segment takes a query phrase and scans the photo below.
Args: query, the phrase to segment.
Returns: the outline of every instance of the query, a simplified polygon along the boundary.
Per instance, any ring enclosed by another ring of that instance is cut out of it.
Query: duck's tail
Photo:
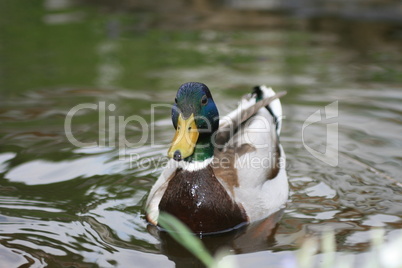
[[[269,103],[266,107],[267,109],[273,117],[275,121],[276,126],[276,130],[278,137],[280,136],[282,121],[282,115],[283,117],[281,103],[279,98],[278,98]],[[252,93],[256,95],[256,101],[257,101],[274,96],[276,94],[271,87],[266,87],[265,85],[261,85],[259,86],[255,86]]]

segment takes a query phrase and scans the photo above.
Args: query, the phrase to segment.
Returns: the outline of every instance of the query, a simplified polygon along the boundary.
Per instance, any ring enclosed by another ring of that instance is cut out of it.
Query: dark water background
[[[240,267],[282,267],[289,262],[305,237],[317,235],[327,228],[335,230],[338,257],[354,255],[358,261],[367,257],[371,227],[383,227],[387,237],[402,233],[402,180],[400,173],[402,158],[402,25],[396,16],[374,6],[363,6],[360,16],[348,16],[344,6],[313,10],[294,6],[293,1],[288,1],[288,14],[279,6],[261,6],[260,1],[250,1],[257,6],[244,5],[243,1],[229,1],[213,4],[207,1],[155,3],[91,1],[45,0],[0,2],[0,267],[175,267],[188,267],[198,262],[165,236],[161,237],[145,223],[143,207],[148,192],[162,170],[168,145],[173,135],[168,105],[172,103],[178,86],[187,81],[201,81],[209,86],[222,115],[234,108],[239,98],[257,84],[266,84],[278,91],[289,92],[282,100],[285,115],[281,141],[287,155],[289,180],[291,191],[289,202],[278,225],[273,224],[269,235],[254,237],[248,232],[202,239],[212,250],[224,244]],[[338,164],[334,167],[312,156],[305,147],[324,153],[328,125],[338,127]],[[65,131],[65,117],[79,104],[93,105],[75,113],[72,119],[72,134]],[[338,116],[326,119],[325,107],[337,101]],[[322,120],[303,128],[304,121],[317,111],[321,111]],[[68,133],[87,146],[75,146],[68,138]],[[133,120],[119,130],[118,125],[131,116]],[[128,148],[120,144],[124,141],[133,145]]]

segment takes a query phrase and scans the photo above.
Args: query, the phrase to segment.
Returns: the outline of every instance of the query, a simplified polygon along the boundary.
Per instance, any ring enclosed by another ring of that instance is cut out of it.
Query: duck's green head
[[[211,140],[212,134],[218,129],[219,123],[219,114],[208,87],[204,84],[196,82],[189,82],[180,86],[175,99],[175,103],[172,108],[172,121],[176,131],[172,144],[168,152],[168,156],[178,161],[192,156],[196,148],[200,147],[200,153],[207,154],[212,141]],[[207,147],[202,151],[202,146]]]

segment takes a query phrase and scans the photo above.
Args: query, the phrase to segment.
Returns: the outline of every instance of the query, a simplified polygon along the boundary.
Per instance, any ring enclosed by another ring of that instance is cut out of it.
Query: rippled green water
[[[179,84],[188,81],[202,81],[209,86],[222,115],[234,108],[239,98],[257,84],[268,84],[278,91],[286,90],[288,94],[282,100],[285,116],[281,141],[287,155],[289,180],[291,188],[289,203],[277,225],[272,219],[263,235],[253,228],[217,237],[203,237],[204,241],[212,251],[223,245],[233,253],[240,266],[280,267],[292,259],[293,253],[306,236],[319,234],[328,227],[336,231],[337,252],[346,252],[364,258],[369,245],[371,227],[382,226],[389,237],[402,230],[402,181],[400,174],[402,139],[402,59],[399,47],[373,48],[362,54],[350,47],[338,46],[339,36],[296,30],[246,31],[166,31],[136,27],[140,19],[134,15],[99,13],[92,7],[61,7],[54,9],[44,4],[52,1],[9,2],[1,4],[0,89],[0,267],[13,267],[28,263],[32,267],[116,267],[174,267],[186,267],[197,262],[166,236],[161,236],[145,222],[143,208],[147,193],[162,170],[168,145],[173,135],[168,106],[172,102]],[[338,165],[333,167],[313,157],[305,147],[325,153],[327,125],[338,125],[339,141]],[[338,115],[325,120],[324,108],[338,100]],[[302,129],[305,122],[316,110],[321,110],[323,120]],[[71,133],[65,130],[65,118],[79,104],[87,105],[72,116]],[[71,141],[71,136],[87,146],[76,146]],[[119,129],[118,125],[131,116],[132,120]]]

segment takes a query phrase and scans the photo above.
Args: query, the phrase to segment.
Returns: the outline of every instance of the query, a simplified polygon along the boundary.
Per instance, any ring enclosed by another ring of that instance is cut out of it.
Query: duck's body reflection
[[[208,251],[214,256],[222,250],[228,254],[239,254],[250,253],[260,251],[267,250],[276,245],[275,234],[279,225],[278,223],[282,216],[285,209],[281,209],[267,218],[250,224],[231,231],[219,234],[199,236]],[[163,231],[152,225],[148,225],[149,232],[160,240],[161,253],[165,255],[176,264],[176,267],[203,267],[203,264],[191,253],[179,243],[170,236],[168,232]]]

